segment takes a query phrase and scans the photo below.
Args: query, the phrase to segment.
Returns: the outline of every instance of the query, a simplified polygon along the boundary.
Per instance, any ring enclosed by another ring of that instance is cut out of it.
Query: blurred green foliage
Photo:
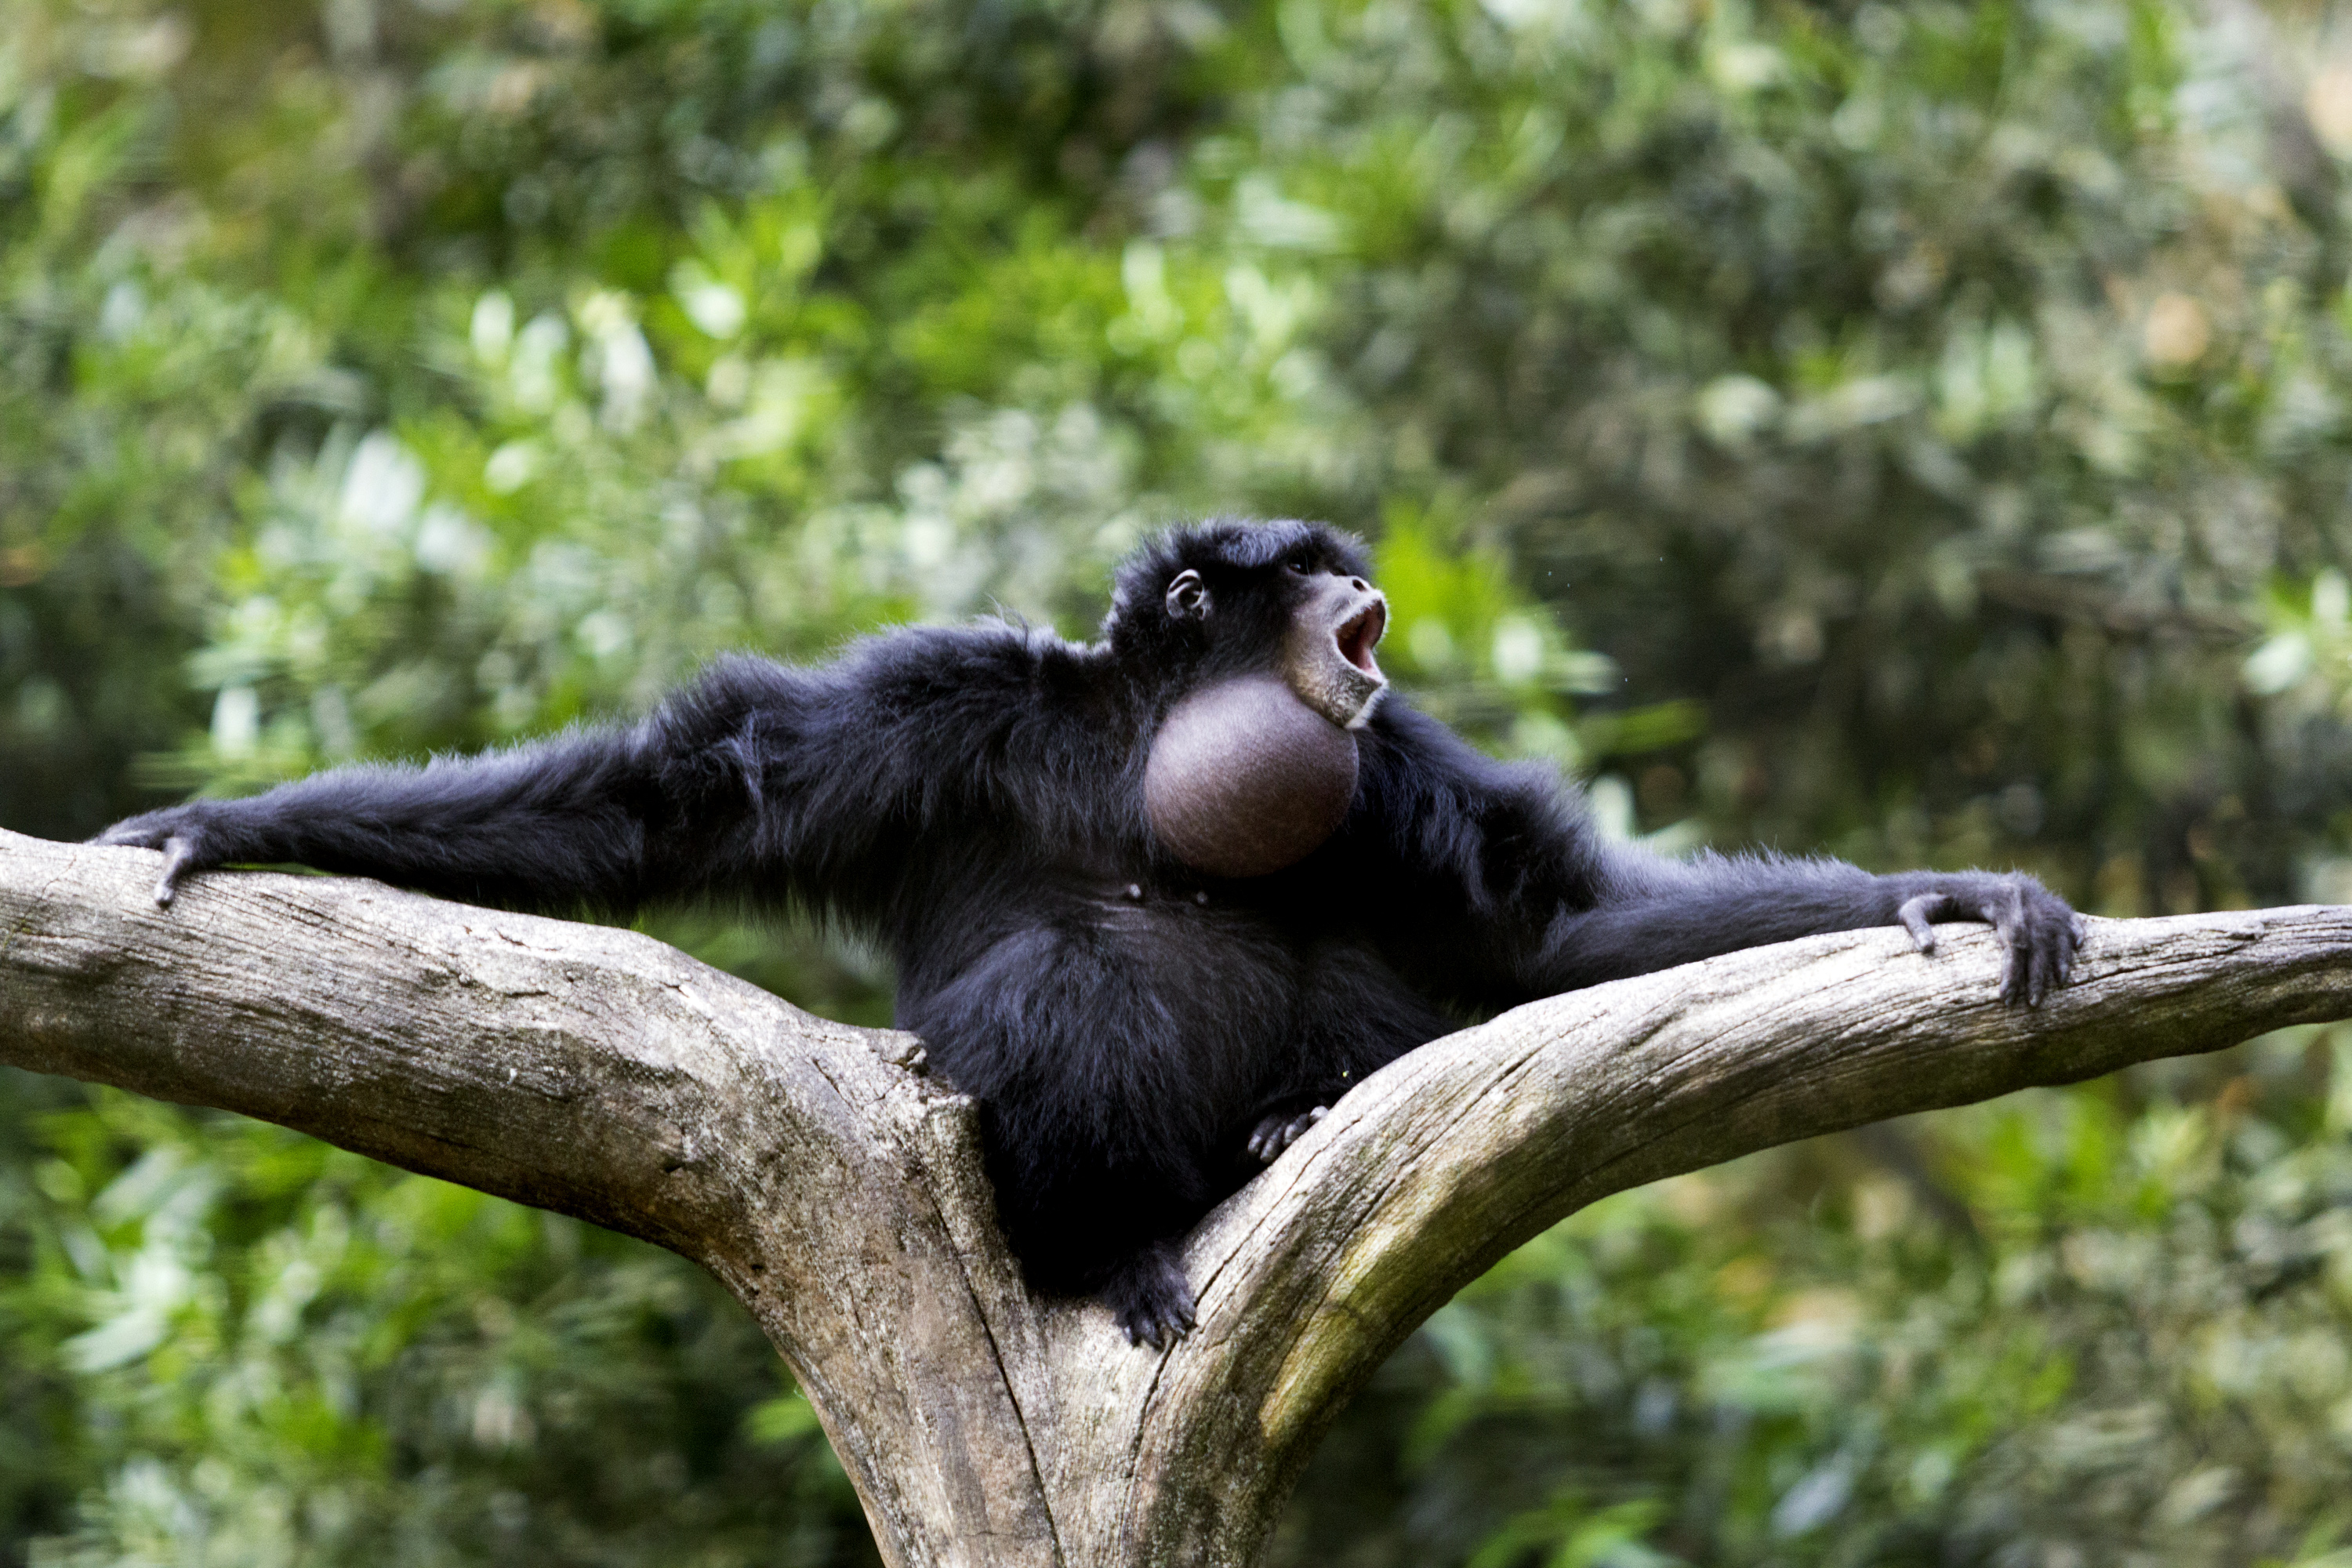
[[[1871,865],[2019,863],[2114,915],[2352,895],[2351,33],[2305,0],[2011,0],[1904,5],[1719,0],[813,0],[0,1],[0,825],[64,837],[188,789],[241,790],[342,759],[478,746],[638,709],[711,652],[742,645],[807,658],[890,621],[1005,612],[1085,633],[1113,561],[1160,522],[1214,510],[1325,516],[1371,536],[1395,611],[1386,659],[1429,706],[1498,752],[1552,759],[1587,782],[1604,826],[1659,843],[1823,847]],[[1437,1317],[1348,1415],[1284,1527],[1285,1563],[2309,1563],[2352,1559],[2352,1034],[2318,1031],[2221,1058],[1778,1152],[1610,1202],[1547,1236]],[[225,1119],[0,1075],[0,1561],[58,1563],[866,1562],[872,1549],[808,1412],[741,1313],[676,1258]],[[698,912],[663,919],[661,934],[834,1016],[887,1017],[887,969],[853,945]]]

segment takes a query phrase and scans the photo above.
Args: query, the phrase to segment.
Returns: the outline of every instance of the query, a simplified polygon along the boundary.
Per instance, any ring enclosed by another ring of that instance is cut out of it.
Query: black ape
[[[1839,861],[1706,856],[1681,864],[1599,839],[1550,769],[1496,763],[1382,689],[1371,654],[1386,616],[1351,540],[1315,525],[1218,522],[1166,535],[1122,568],[1101,642],[1080,646],[1016,625],[905,628],[856,643],[830,666],[803,670],[743,657],[719,662],[640,723],[423,767],[343,768],[241,801],[201,801],[126,820],[100,841],[165,850],[161,901],[187,873],[236,862],[298,862],[470,900],[562,911],[719,895],[819,909],[880,937],[899,965],[898,1023],[924,1037],[933,1064],[979,1101],[1003,1226],[1037,1287],[1101,1294],[1132,1338],[1160,1343],[1192,1321],[1175,1245],[1192,1225],[1361,1076],[1475,1016],[1561,991],[1809,933],[1903,922],[1925,949],[1932,919],[1992,921],[2011,948],[2003,998],[2033,1003],[2066,975],[2077,937],[2069,908],[2022,874],[1869,874]]]

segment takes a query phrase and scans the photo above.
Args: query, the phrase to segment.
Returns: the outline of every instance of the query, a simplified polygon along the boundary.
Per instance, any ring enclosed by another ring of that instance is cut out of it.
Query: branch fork
[[[706,1265],[756,1316],[816,1407],[893,1564],[1245,1564],[1255,1560],[1300,1468],[1341,1404],[1422,1320],[1506,1253],[1576,1208],[1622,1189],[1786,1141],[2239,1042],[2273,1027],[2352,1016],[2352,909],[2308,907],[2153,920],[2091,921],[2072,982],[2031,1011],[1999,1002],[1999,948],[1983,927],[1947,927],[1926,954],[1903,928],[1814,937],[1543,1000],[1420,1048],[1370,1078],[1194,1232],[1184,1251],[1199,1325],[1169,1352],[1130,1348],[1098,1306],[1031,1297],[996,1229],[971,1103],[921,1072],[913,1037],[829,1023],[635,933],[450,904],[360,880],[255,874],[203,877],[166,910],[152,902],[153,854],[0,836],[0,1061],[266,1118],[382,1160],[648,1238]]]

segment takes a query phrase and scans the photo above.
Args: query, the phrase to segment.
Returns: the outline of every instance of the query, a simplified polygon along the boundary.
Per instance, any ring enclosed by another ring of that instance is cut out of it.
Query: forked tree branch
[[[753,1310],[822,1415],[893,1563],[1244,1563],[1254,1560],[1307,1454],[1346,1397],[1424,1316],[1514,1246],[1599,1196],[1759,1148],[1884,1118],[2096,1075],[2138,1060],[2217,1048],[2283,1025],[2352,1016],[2352,909],[2308,908],[2094,924],[2074,982],[2036,1013],[1999,1005],[1993,941],[1979,928],[1945,927],[1940,950],[1922,958],[1899,930],[1808,939],[1546,1000],[1419,1049],[1363,1083],[1324,1122],[1197,1230],[1186,1256],[1202,1310],[1196,1331],[1167,1354],[1129,1348],[1099,1308],[1028,1296],[995,1230],[969,1103],[904,1068],[909,1038],[826,1023],[636,934],[445,903],[358,880],[223,874],[198,879],[167,912],[152,904],[152,856],[0,836],[0,1061],[265,1118],[389,1162],[647,1237],[707,1265]]]

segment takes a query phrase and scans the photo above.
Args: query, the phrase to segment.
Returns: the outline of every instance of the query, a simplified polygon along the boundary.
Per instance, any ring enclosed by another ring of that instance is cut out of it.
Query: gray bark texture
[[[1185,1263],[1201,1304],[1194,1333],[1167,1353],[1129,1347],[1098,1306],[1029,1296],[996,1230],[969,1101],[909,1068],[912,1037],[824,1022],[640,934],[442,902],[357,879],[214,873],[157,909],[152,853],[53,844],[0,832],[0,1062],[261,1117],[381,1160],[651,1239],[706,1266],[752,1310],[816,1407],[894,1565],[1246,1564],[1255,1561],[1305,1458],[1344,1401],[1421,1320],[1515,1246],[1602,1195],[1780,1142],[2231,1044],[2276,1026],[2352,1016],[2352,908],[2299,908],[2142,921],[2094,921],[2072,984],[2032,1013],[1998,1003],[1996,944],[1983,927],[1951,926],[1926,956],[1897,929],[1827,936],[1751,951],[1538,1002],[1423,1047],[1374,1076],[1192,1236]]]

